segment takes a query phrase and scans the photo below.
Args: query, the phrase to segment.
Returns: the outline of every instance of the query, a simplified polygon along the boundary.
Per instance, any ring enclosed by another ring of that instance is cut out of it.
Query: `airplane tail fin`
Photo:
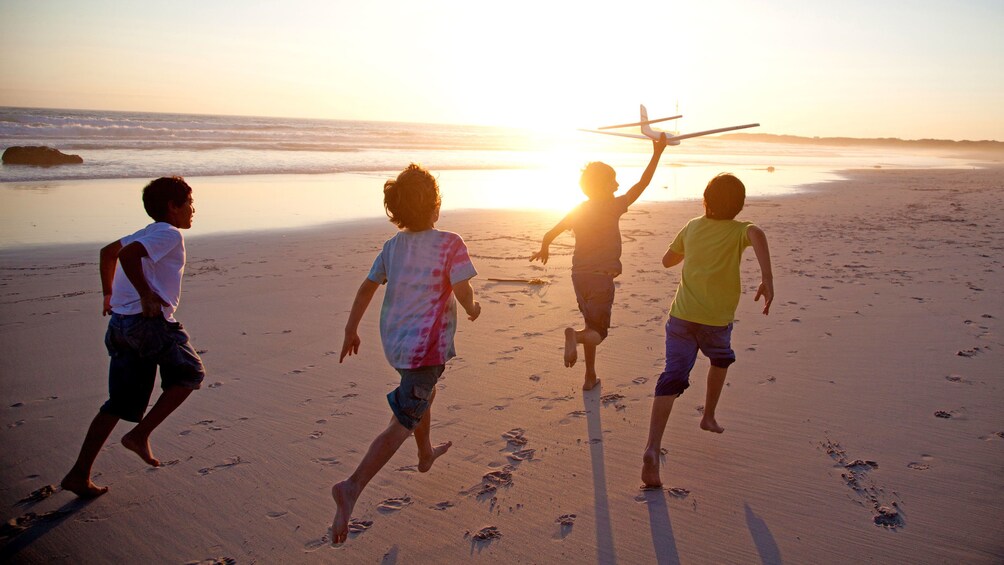
[[[642,104],[640,107],[640,111],[641,133],[651,138],[655,139],[657,136],[654,131],[650,126],[648,116],[646,107]]]

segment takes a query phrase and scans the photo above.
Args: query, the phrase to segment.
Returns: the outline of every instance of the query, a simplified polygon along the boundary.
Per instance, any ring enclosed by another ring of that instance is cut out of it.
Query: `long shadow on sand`
[[[680,561],[670,518],[666,497],[666,493],[662,488],[645,490],[643,494],[645,499],[649,515],[650,529],[657,565],[679,565]]]
[[[745,514],[747,525],[758,551],[762,565],[780,565],[782,561],[779,548],[774,537],[770,531],[764,520],[755,514],[747,503],[744,503]]]
[[[602,430],[600,415],[601,407],[601,385],[592,390],[583,393],[583,403],[587,418],[587,428],[592,466],[596,533],[597,561],[601,564],[616,564],[616,553],[614,544],[606,482]]]
[[[76,513],[90,505],[95,499],[84,499],[76,498],[57,509],[40,514],[27,513],[21,518],[29,518],[26,523],[21,526],[25,529],[18,532],[7,531],[5,526],[4,534],[7,539],[0,538],[0,543],[4,544],[0,549],[0,563],[10,563],[15,562],[15,558],[23,550]]]

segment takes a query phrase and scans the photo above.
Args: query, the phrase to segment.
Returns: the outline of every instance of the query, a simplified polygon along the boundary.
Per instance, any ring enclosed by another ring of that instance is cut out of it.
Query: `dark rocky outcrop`
[[[15,146],[7,148],[3,153],[2,162],[6,165],[27,165],[48,167],[49,166],[68,164],[80,164],[84,161],[79,155],[65,154],[56,149],[44,146]]]

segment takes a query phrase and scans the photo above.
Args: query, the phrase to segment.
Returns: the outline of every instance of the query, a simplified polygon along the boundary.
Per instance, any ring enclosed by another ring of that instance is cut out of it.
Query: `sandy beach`
[[[733,343],[738,356],[717,412],[723,435],[699,430],[707,359],[699,358],[690,389],[677,401],[665,435],[662,490],[641,490],[640,469],[655,381],[662,369],[663,327],[681,271],[660,266],[660,257],[680,226],[702,212],[698,201],[639,203],[621,221],[624,249],[610,336],[598,349],[599,388],[583,394],[581,365],[567,370],[562,363],[563,328],[580,323],[570,280],[571,235],[556,240],[547,267],[526,260],[559,214],[541,211],[449,211],[436,226],[463,235],[480,274],[473,284],[484,309],[479,321],[459,323],[456,359],[449,364],[433,408],[433,442],[452,440],[454,447],[426,474],[417,473],[414,443],[407,443],[368,487],[355,507],[356,530],[341,547],[330,547],[331,485],[349,474],[391,415],[384,396],[398,381],[380,347],[376,302],[361,323],[361,353],[339,365],[342,330],[356,289],[394,225],[373,219],[318,228],[191,237],[180,318],[209,370],[206,382],[153,436],[153,450],[166,465],[152,469],[114,440],[97,459],[95,481],[111,491],[90,502],[45,486],[57,484],[75,459],[86,427],[106,396],[107,365],[96,245],[0,250],[0,435],[2,439],[0,560],[5,562],[310,563],[558,563],[999,563],[1004,561],[1004,291],[1004,167],[986,169],[850,171],[847,179],[792,196],[749,200],[739,218],[762,226],[771,245],[777,297],[769,318],[752,299],[758,276],[753,252],[747,251]]]

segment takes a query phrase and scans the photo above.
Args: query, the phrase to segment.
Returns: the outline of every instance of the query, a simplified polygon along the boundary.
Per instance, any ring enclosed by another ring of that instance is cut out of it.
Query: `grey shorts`
[[[611,324],[611,314],[615,291],[614,279],[613,275],[586,273],[572,273],[572,280],[578,306],[583,315],[586,327],[595,331],[604,339],[607,337],[609,328]]]
[[[428,409],[432,398],[435,386],[445,369],[445,365],[434,365],[410,369],[396,369],[401,376],[401,381],[398,387],[387,395],[388,402],[397,420],[407,429],[414,430]]]
[[[145,317],[139,314],[133,315],[112,314],[105,337],[105,343],[110,356],[109,379],[109,398],[101,408],[102,412],[109,413],[127,421],[136,422],[141,420],[149,403],[158,366],[160,371],[162,389],[178,386],[191,389],[199,389],[205,377],[205,371],[200,358],[190,343],[189,336],[180,323],[167,321],[162,317]]]

